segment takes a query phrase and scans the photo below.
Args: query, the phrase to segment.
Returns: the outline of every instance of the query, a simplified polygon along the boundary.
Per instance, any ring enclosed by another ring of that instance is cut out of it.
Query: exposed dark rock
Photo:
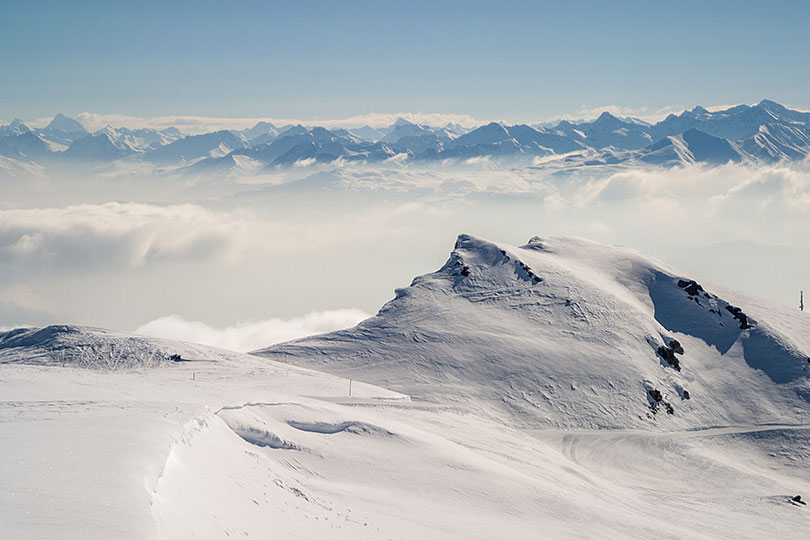
[[[792,496],[791,500],[793,503],[797,503],[802,505],[806,505],[806,504],[802,499],[800,495],[797,495],[793,497]]]
[[[684,354],[684,350],[682,346],[679,342],[679,341],[674,339],[669,342],[669,346],[673,351],[675,353],[682,355]]]
[[[467,277],[469,276],[471,272],[469,267],[468,266],[464,266],[460,272],[462,276]]]
[[[738,307],[730,305],[726,305],[725,309],[730,312],[735,319],[739,322],[740,329],[748,329],[753,327],[749,322],[746,314]]]
[[[667,413],[668,414],[674,414],[674,409],[671,404],[663,400],[663,396],[661,392],[656,389],[651,389],[653,390],[648,390],[648,394],[653,401],[649,406],[650,411],[655,415],[658,411],[659,405],[662,405]]]
[[[682,396],[684,400],[689,400],[690,398],[690,394],[687,389],[686,391],[685,388],[682,393]]]
[[[678,279],[678,286],[685,289],[685,290],[689,296],[695,296],[699,295],[699,293],[704,291],[701,285],[693,280],[688,280]]]
[[[663,346],[659,346],[657,350],[658,355],[666,361],[667,363],[678,371],[681,371],[680,363],[679,359],[675,355],[675,351],[671,348]]]

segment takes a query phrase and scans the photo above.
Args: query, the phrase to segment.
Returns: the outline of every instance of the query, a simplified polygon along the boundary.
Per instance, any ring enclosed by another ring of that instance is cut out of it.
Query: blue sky
[[[406,2],[165,2],[28,2],[0,0],[0,74],[0,120],[40,118],[60,111],[74,115],[84,111],[142,116],[183,115],[333,119],[375,112],[434,112],[467,114],[482,120],[539,121],[610,105],[641,115],[669,108],[756,102],[765,97],[799,108],[810,109],[810,2],[458,2],[454,1]]]

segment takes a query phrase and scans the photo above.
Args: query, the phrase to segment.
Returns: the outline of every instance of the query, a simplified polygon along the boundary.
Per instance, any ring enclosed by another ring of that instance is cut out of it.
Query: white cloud
[[[401,163],[405,162],[408,158],[409,157],[407,153],[398,153],[385,160],[388,163]]]
[[[258,253],[281,253],[298,250],[302,244],[317,245],[330,239],[315,225],[273,221],[247,210],[215,211],[194,204],[168,205],[111,202],[102,204],[77,205],[60,208],[0,210],[0,267],[5,266],[18,273],[97,268],[142,268],[156,262],[178,260],[220,260],[233,263],[239,262],[247,255]]]
[[[630,117],[639,119],[649,123],[655,123],[664,119],[671,114],[678,115],[689,108],[683,105],[669,105],[657,108],[639,107],[629,107],[610,104],[598,106],[583,105],[574,113],[560,115],[548,120],[550,122],[561,120],[577,121],[581,120],[590,121],[594,120],[604,112],[620,117]],[[714,111],[725,110],[735,105],[714,105],[704,107],[710,111]]]
[[[108,203],[99,205],[80,205],[63,208],[37,209],[20,209],[0,211],[0,263],[34,263],[44,267],[85,267],[94,263],[112,262],[132,267],[140,267],[155,259],[192,257],[205,258],[212,252],[218,253],[227,248],[228,238],[234,235],[240,227],[239,221],[225,219],[196,205],[161,206],[135,203]]]
[[[490,165],[491,161],[490,156],[479,156],[470,158],[464,160],[464,164],[466,165],[481,166]]]
[[[188,134],[194,134],[227,129],[239,130],[250,128],[260,121],[269,122],[279,127],[291,124],[316,125],[328,128],[348,128],[369,126],[377,128],[391,126],[399,117],[418,124],[426,124],[437,127],[452,123],[470,127],[486,123],[476,119],[469,115],[460,114],[411,112],[391,113],[371,113],[338,119],[258,117],[243,118],[175,115],[156,117],[144,117],[121,114],[108,114],[84,112],[75,116],[88,130],[93,131],[101,129],[108,125],[116,127],[164,129],[170,127],[175,127]],[[49,123],[51,117],[35,119],[28,124],[34,127],[43,127]]]
[[[300,159],[294,162],[293,166],[296,167],[302,168],[311,166],[315,164],[317,160],[313,157],[309,158],[303,159]]]
[[[149,336],[193,342],[241,352],[248,352],[277,343],[311,335],[351,327],[370,316],[359,309],[339,309],[333,310],[311,312],[301,317],[286,319],[275,318],[262,321],[244,321],[231,326],[219,329],[198,321],[188,321],[177,315],[164,316],[149,322],[137,328],[135,333]]]

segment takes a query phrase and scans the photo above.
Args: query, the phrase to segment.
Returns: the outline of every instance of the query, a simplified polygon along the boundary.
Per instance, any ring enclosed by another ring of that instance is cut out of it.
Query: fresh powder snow
[[[810,320],[805,314],[700,281],[632,250],[577,239],[535,238],[520,247],[460,234],[447,262],[433,273],[418,277],[375,315],[354,328],[276,345],[248,355],[192,344],[77,326],[18,329],[0,334],[0,439],[3,449],[0,521],[7,538],[405,538],[466,539],[523,538],[751,539],[801,537],[807,526],[807,508],[792,498],[809,493]]]

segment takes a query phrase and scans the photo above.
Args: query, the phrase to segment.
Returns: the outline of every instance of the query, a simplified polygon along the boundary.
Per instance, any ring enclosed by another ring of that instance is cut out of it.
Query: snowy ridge
[[[806,159],[810,152],[810,113],[791,110],[768,99],[752,106],[740,105],[725,110],[711,112],[700,106],[652,124],[603,112],[596,120],[577,122],[565,121],[531,126],[523,124],[509,125],[493,122],[470,129],[450,125],[443,127],[417,125],[401,118],[387,128],[362,127],[351,130],[298,125],[276,126],[267,122],[258,122],[253,128],[237,131],[224,130],[184,137],[175,127],[158,131],[150,129],[106,128],[90,135],[77,120],[58,114],[46,128],[34,130],[18,119],[0,129],[0,154],[12,159],[33,162],[54,161],[60,158],[87,163],[112,162],[125,158],[140,161],[157,169],[183,167],[192,172],[238,169],[237,156],[247,156],[269,169],[340,161],[378,163],[400,156],[396,163],[421,163],[427,165],[437,162],[491,158],[504,165],[529,164],[551,156],[564,156],[570,168],[607,164],[677,166],[699,163],[714,165],[743,161],[771,163]],[[34,143],[33,138],[41,138],[40,146],[49,148],[47,152],[27,152],[19,146]],[[199,159],[208,162],[201,168],[191,168]]]
[[[801,536],[806,528],[808,510],[791,498],[810,493],[807,354],[810,344],[807,316],[696,281],[633,251],[579,240],[534,238],[521,248],[461,234],[447,262],[437,272],[417,277],[375,316],[352,329],[274,346],[257,356],[82,327],[57,326],[0,333],[0,434],[5,459],[0,461],[0,522],[10,538],[167,539],[187,540],[275,536],[283,538],[477,540],[512,538],[675,540],[680,538],[752,540]],[[291,363],[349,375],[352,382]],[[363,383],[373,380],[415,396]],[[189,361],[165,361],[169,352]]]
[[[623,428],[656,426],[678,428],[758,422],[801,422],[810,409],[810,320],[803,314],[731,294],[720,297],[678,272],[633,251],[574,239],[534,239],[522,248],[461,235],[448,261],[437,272],[418,277],[373,317],[350,329],[270,347],[255,354],[388,387],[420,399],[452,404],[473,403],[482,411],[528,426]],[[795,318],[790,327],[782,323]]]
[[[233,353],[193,344],[140,336],[96,328],[61,325],[54,325],[43,328],[22,328],[0,333],[0,364],[24,364],[75,367],[105,371],[128,370],[139,368],[154,368],[173,361],[171,357],[178,354],[185,361],[217,361],[232,357]]]

